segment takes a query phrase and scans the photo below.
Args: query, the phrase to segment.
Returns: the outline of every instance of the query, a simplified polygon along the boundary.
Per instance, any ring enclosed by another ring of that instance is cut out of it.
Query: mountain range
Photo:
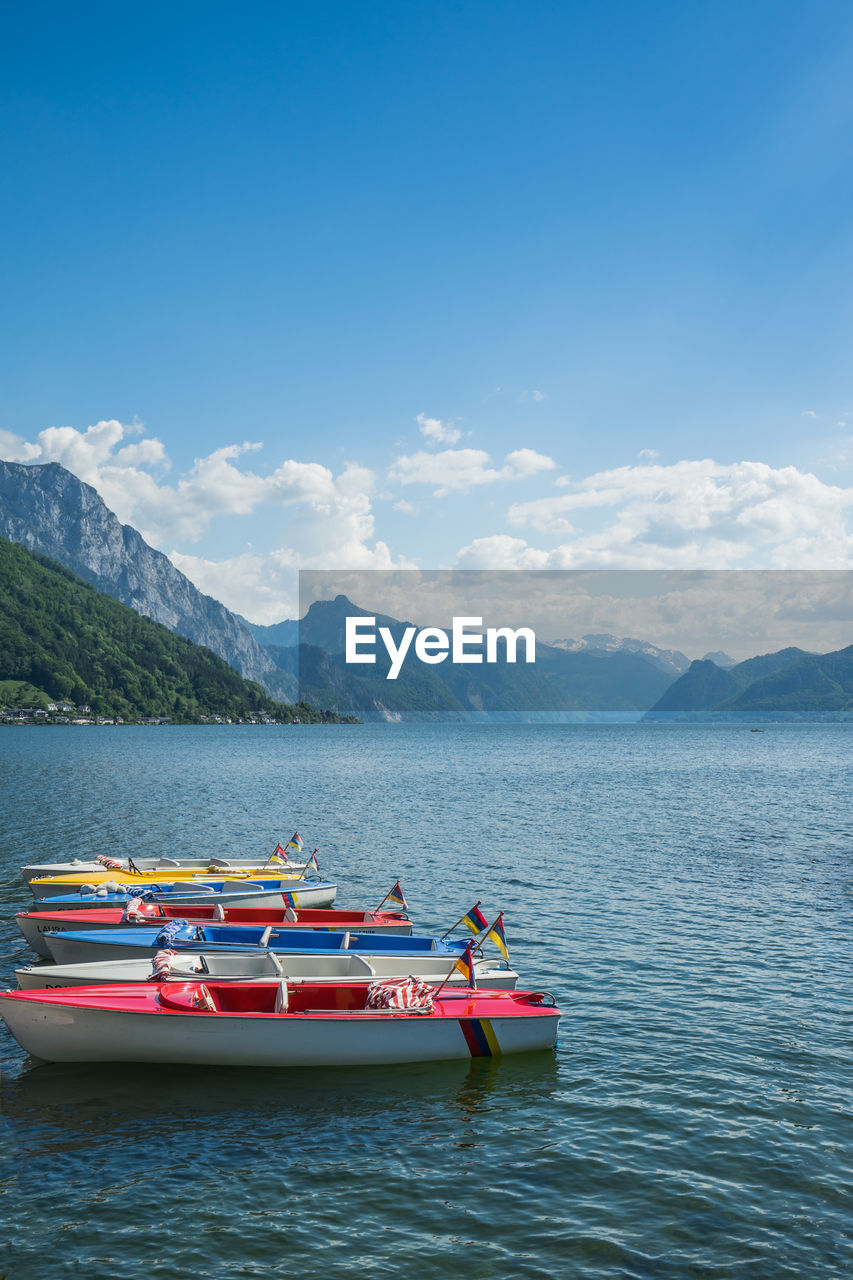
[[[658,701],[642,718],[647,721],[686,720],[698,719],[721,720],[768,714],[794,714],[805,711],[838,716],[853,716],[853,650],[853,645],[827,654],[812,654],[795,647],[752,658],[726,669],[709,660],[694,661],[683,675],[671,685]]]
[[[536,664],[522,662],[470,665],[426,664],[409,655],[396,681],[387,679],[390,661],[384,648],[377,645],[376,664],[353,669],[344,662],[346,617],[368,616],[368,612],[341,594],[333,600],[314,602],[298,625],[298,632],[253,627],[254,635],[271,630],[292,643],[266,646],[280,667],[298,678],[300,697],[369,719],[420,718],[482,718],[487,716],[521,719],[530,717],[636,718],[663,694],[678,671],[659,657],[665,651],[641,652],[640,642],[612,643],[607,648],[585,643],[570,649],[536,642]],[[397,645],[410,622],[371,612],[377,627],[387,627]]]
[[[136,530],[118,520],[94,489],[57,464],[25,465],[0,461],[0,536],[60,563],[95,589],[214,653],[244,677],[260,683],[269,696],[290,702],[305,696],[313,705],[380,719],[412,717],[568,717],[664,720],[812,711],[843,716],[853,713],[853,682],[849,649],[821,656],[789,648],[739,663],[719,651],[693,662],[678,650],[660,648],[646,641],[598,633],[538,644],[536,665],[500,663],[476,666],[426,665],[410,655],[396,681],[386,679],[390,660],[379,646],[376,665],[350,668],[344,662],[344,618],[368,612],[345,597],[313,603],[302,621],[286,620],[268,627],[250,623],[198,589],[161,553],[150,547]],[[389,617],[376,617],[398,642],[408,623]]]
[[[150,547],[135,529],[118,521],[95,490],[58,464],[26,465],[0,461],[0,536],[53,559],[96,588],[173,631],[213,651],[246,678],[266,685],[266,678],[276,672],[275,664],[243,623],[221,603],[199,591],[163,554]],[[269,693],[280,693],[279,682],[273,678]]]

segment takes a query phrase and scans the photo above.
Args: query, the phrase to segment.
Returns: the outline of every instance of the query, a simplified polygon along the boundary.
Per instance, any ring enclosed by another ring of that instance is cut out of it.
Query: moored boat
[[[128,915],[126,898],[122,908],[89,906],[79,910],[54,910],[50,907],[18,913],[14,919],[28,944],[39,954],[46,957],[49,953],[42,935],[67,931],[131,928],[144,924],[160,927],[172,918],[196,922],[217,922],[256,926],[261,932],[265,927],[331,930],[351,930],[412,935],[412,922],[400,913],[386,912],[349,911],[336,909],[287,908],[280,910],[280,895],[275,904],[259,907],[225,905],[221,902],[190,905],[157,901],[140,903],[133,911],[132,918]]]
[[[278,981],[283,975],[288,981],[333,982],[369,982],[378,978],[393,978],[411,975],[431,984],[463,985],[466,979],[456,967],[456,956],[436,953],[402,955],[394,953],[357,952],[279,953],[258,950],[254,952],[204,953],[187,951],[172,955],[167,980],[244,981]],[[61,965],[44,963],[20,968],[15,971],[19,989],[43,989],[150,981],[154,980],[151,957],[135,959],[120,959]],[[488,957],[473,962],[477,986],[499,989],[515,989],[519,975],[501,959]]]
[[[0,992],[0,1012],[18,1043],[29,1053],[48,1061],[113,1061],[232,1066],[297,1067],[378,1065],[500,1055],[553,1048],[560,1015],[547,993],[459,989],[424,998],[420,1007],[379,1007],[374,1001],[374,985],[299,983],[294,984],[190,982]]]
[[[82,874],[90,881],[93,875],[101,877],[106,870],[110,879],[115,871],[130,873],[135,869],[139,872],[165,874],[174,871],[180,874],[192,872],[208,872],[214,875],[239,871],[265,871],[269,873],[283,868],[289,875],[300,876],[314,867],[311,862],[289,861],[285,864],[277,863],[270,857],[225,858],[209,857],[196,857],[179,855],[174,857],[108,859],[107,864],[97,860],[74,860],[63,863],[32,863],[21,867],[20,874],[28,884],[37,879]]]
[[[331,882],[316,880],[298,882],[298,889],[283,888],[275,880],[254,882],[209,880],[205,882],[169,882],[137,888],[100,889],[96,891],[53,895],[35,900],[30,908],[33,912],[97,909],[112,907],[124,908],[132,898],[137,897],[148,903],[198,908],[208,905],[213,909],[216,904],[254,909],[269,908],[273,910],[282,906],[328,908],[337,896],[337,885]]]
[[[35,878],[28,884],[34,897],[41,899],[80,891],[82,886],[92,886],[94,890],[105,883],[123,889],[144,888],[151,885],[165,886],[171,883],[223,883],[222,871],[211,870],[209,865],[204,869],[182,868],[138,872],[109,870],[92,873],[71,873],[55,876]],[[228,882],[268,888],[277,888],[281,891],[303,892],[308,886],[321,880],[312,869],[311,877],[294,875],[291,871],[276,871],[268,867],[243,871],[233,870],[228,872]]]
[[[372,951],[403,955],[436,953],[459,956],[466,945],[463,941],[426,936],[301,929],[284,926],[268,927],[221,924],[181,924],[169,921],[162,929],[144,926],[49,932],[39,935],[51,958],[58,963],[72,963],[114,958],[151,958],[157,950],[167,946],[178,951],[235,952],[255,949],[306,953],[350,951]]]

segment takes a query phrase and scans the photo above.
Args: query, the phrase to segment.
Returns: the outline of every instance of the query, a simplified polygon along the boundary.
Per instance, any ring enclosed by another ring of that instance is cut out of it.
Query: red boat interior
[[[287,986],[287,1008],[280,1008],[281,998],[279,986],[253,983],[220,983],[208,983],[168,984],[160,989],[159,1002],[162,1007],[183,1012],[190,1011],[253,1014],[270,1014],[274,1012],[296,1013],[364,1009],[368,988],[354,985],[350,987],[325,984],[296,984]],[[205,994],[209,996],[213,1008],[206,1001]]]
[[[222,983],[208,982],[164,983],[155,999],[162,1009],[183,1012],[268,1015],[275,1013],[301,1014],[365,1011],[369,988],[363,985],[304,983],[284,984]],[[558,1014],[551,993],[492,990],[479,993],[458,989],[444,992],[434,1011],[439,1014],[449,1012],[445,1005],[449,1002],[451,1015],[495,1016],[512,1012],[513,1006],[523,1005],[542,1014]],[[402,1012],[373,1008],[368,1012],[376,1015]]]
[[[269,907],[253,908],[225,905],[221,910],[227,921],[246,924],[298,923],[304,926],[321,925],[337,928],[344,928],[380,920],[405,919],[405,917],[386,913],[376,914],[364,911],[346,911],[333,908],[296,909],[296,921],[289,921],[284,911]],[[194,903],[190,906],[170,904],[144,904],[143,913],[157,917],[177,918],[191,916],[197,920],[213,920],[216,912],[216,904]]]

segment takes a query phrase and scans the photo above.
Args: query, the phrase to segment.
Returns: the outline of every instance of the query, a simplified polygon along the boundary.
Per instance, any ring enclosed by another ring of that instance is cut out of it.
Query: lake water
[[[419,933],[443,928],[480,897],[490,919],[504,908],[511,955],[524,986],[554,991],[564,1015],[556,1054],[380,1070],[276,1072],[34,1065],[2,1029],[0,1184],[5,1222],[0,1271],[17,1280],[78,1276],[164,1280],[180,1277],[503,1277],[818,1280],[852,1275],[853,857],[851,728],[843,725],[713,726],[371,726],[0,729],[0,843],[3,985],[30,956],[10,917],[30,900],[16,873],[23,861],[119,854],[267,852],[297,828],[339,885],[338,905],[374,907],[399,876]]]

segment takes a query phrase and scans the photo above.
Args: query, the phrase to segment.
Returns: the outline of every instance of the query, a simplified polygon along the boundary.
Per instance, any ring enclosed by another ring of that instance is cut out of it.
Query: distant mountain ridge
[[[298,695],[318,704],[367,718],[388,720],[443,717],[476,718],[492,715],[524,720],[531,712],[538,715],[617,716],[634,720],[664,692],[674,676],[645,654],[621,649],[568,651],[538,642],[536,663],[456,665],[446,662],[430,666],[409,655],[396,681],[386,679],[390,663],[382,645],[376,647],[376,664],[353,667],[344,663],[346,617],[375,616],[377,626],[388,627],[397,644],[409,622],[368,611],[341,595],[332,600],[314,602],[298,625],[299,646],[275,644],[266,647],[284,675],[299,679]],[[265,632],[292,637],[290,622],[275,628],[252,628],[256,635]]]
[[[591,633],[583,636],[580,640],[564,639],[549,642],[552,647],[572,652],[591,651],[615,653],[619,652],[640,654],[662,670],[672,673],[673,677],[683,674],[690,666],[690,659],[680,651],[669,649],[661,649],[647,641],[631,638],[622,638],[606,633]]]
[[[684,675],[675,681],[643,718],[647,721],[678,720],[699,718],[724,720],[746,715],[812,712],[853,717],[853,650],[852,646],[826,654],[809,653],[796,647],[752,658],[725,670],[709,660],[694,661]]]
[[[224,605],[199,591],[163,554],[149,546],[135,529],[120,522],[95,490],[58,464],[25,465],[0,461],[0,533],[11,541],[58,561],[91,585],[182,636],[211,649],[245,677],[265,685],[271,679],[271,693],[280,693],[276,666],[251,633]]]

